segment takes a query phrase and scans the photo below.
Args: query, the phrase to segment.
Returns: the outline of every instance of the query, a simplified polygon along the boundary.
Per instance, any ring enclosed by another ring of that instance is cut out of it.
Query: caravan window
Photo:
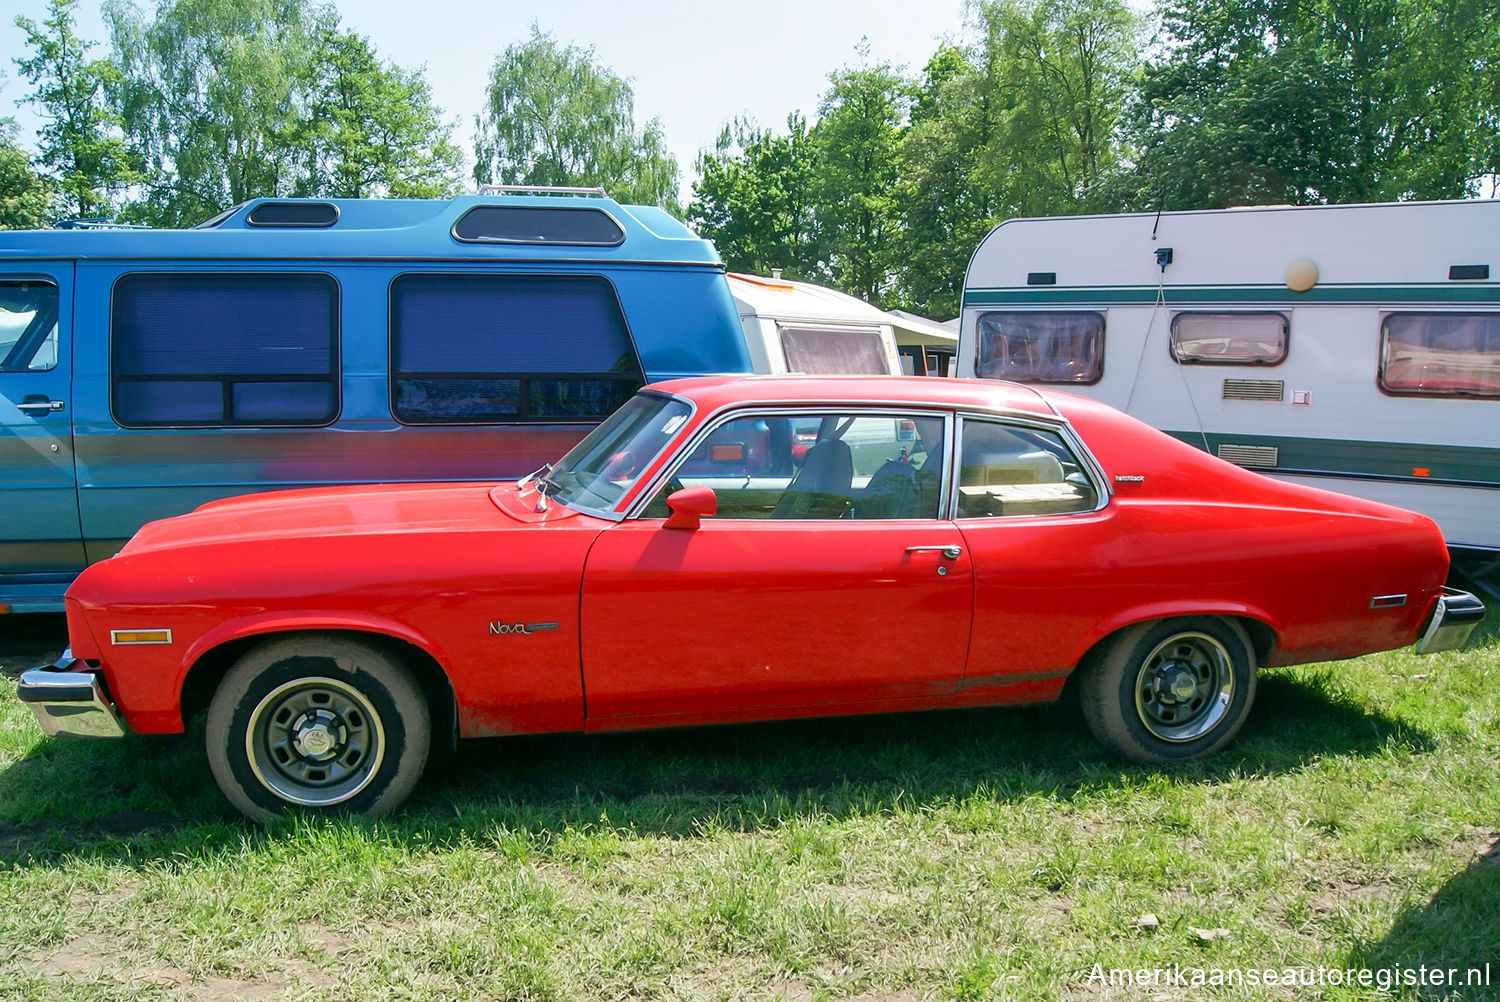
[[[1104,350],[1104,315],[1098,312],[988,312],[980,315],[978,322],[978,353],[976,372],[980,377],[1028,382],[1070,384],[1093,384],[1102,377]]]
[[[1239,312],[1235,313],[1183,312],[1172,317],[1170,347],[1173,358],[1183,364],[1278,365],[1285,359],[1287,352],[1289,322],[1284,314],[1273,312]]]
[[[569,421],[600,419],[616,411],[645,381],[612,285],[602,277],[414,274],[397,278],[392,287],[392,409],[397,420],[411,424]]]
[[[125,275],[114,286],[111,310],[111,355],[112,401],[116,420],[125,427],[319,425],[333,422],[338,409],[337,378],[338,288],[331,276],[311,273],[145,273]]]
[[[854,373],[859,374],[887,374],[888,370],[879,332],[823,328],[783,326],[779,329],[788,371],[812,374]]]
[[[1500,313],[1392,313],[1383,319],[1381,333],[1380,388],[1390,394],[1405,395],[1500,397]]]
[[[57,359],[57,321],[59,300],[57,287],[50,283],[30,281],[0,283],[0,372],[49,370],[55,367]]]

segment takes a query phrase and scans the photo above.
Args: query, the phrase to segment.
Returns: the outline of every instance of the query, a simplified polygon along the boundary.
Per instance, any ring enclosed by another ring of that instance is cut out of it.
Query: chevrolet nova
[[[1089,399],[1008,384],[893,377],[683,379],[646,388],[557,463],[517,483],[380,486],[293,491],[225,500],[144,527],[118,555],[87,568],[66,593],[70,650],[54,665],[27,671],[18,689],[49,734],[172,733],[205,712],[208,762],[226,797],[247,816],[266,819],[290,807],[374,815],[396,807],[414,790],[433,746],[472,736],[623,729],[1055,700],[1075,688],[1090,730],[1112,752],[1154,764],[1211,754],[1233,739],[1253,705],[1257,668],[1341,658],[1417,643],[1420,652],[1460,646],[1484,609],[1470,594],[1443,588],[1448,556],[1436,525],[1417,513],[1271,480],[1220,461]]]

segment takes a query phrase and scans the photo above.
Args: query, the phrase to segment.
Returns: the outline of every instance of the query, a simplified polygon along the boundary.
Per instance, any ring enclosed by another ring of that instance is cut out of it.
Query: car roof
[[[712,412],[731,405],[771,404],[822,405],[891,405],[1005,412],[1057,420],[1061,416],[1047,393],[1032,386],[995,380],[961,379],[920,376],[802,375],[717,376],[676,379],[652,384],[649,388],[691,399],[701,408]]]

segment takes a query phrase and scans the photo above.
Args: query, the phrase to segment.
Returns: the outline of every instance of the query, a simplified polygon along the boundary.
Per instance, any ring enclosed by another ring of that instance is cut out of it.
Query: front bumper
[[[127,734],[127,728],[105,692],[100,674],[94,670],[74,670],[78,662],[68,650],[52,665],[30,669],[21,675],[17,689],[19,698],[32,709],[45,733],[51,736],[69,736],[118,738]]]
[[[1483,620],[1486,610],[1481,601],[1474,595],[1457,589],[1445,587],[1437,602],[1431,618],[1416,646],[1416,653],[1425,654],[1458,649],[1465,644],[1474,628]]]

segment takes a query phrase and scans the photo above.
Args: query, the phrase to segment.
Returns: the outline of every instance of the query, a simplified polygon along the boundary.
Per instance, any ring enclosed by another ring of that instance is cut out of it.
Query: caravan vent
[[[1222,398],[1226,400],[1282,401],[1284,396],[1284,380],[1224,379],[1222,390]]]
[[[1274,467],[1278,465],[1279,449],[1273,446],[1262,446],[1227,444],[1220,444],[1217,449],[1218,457],[1234,464],[1246,467]]]

